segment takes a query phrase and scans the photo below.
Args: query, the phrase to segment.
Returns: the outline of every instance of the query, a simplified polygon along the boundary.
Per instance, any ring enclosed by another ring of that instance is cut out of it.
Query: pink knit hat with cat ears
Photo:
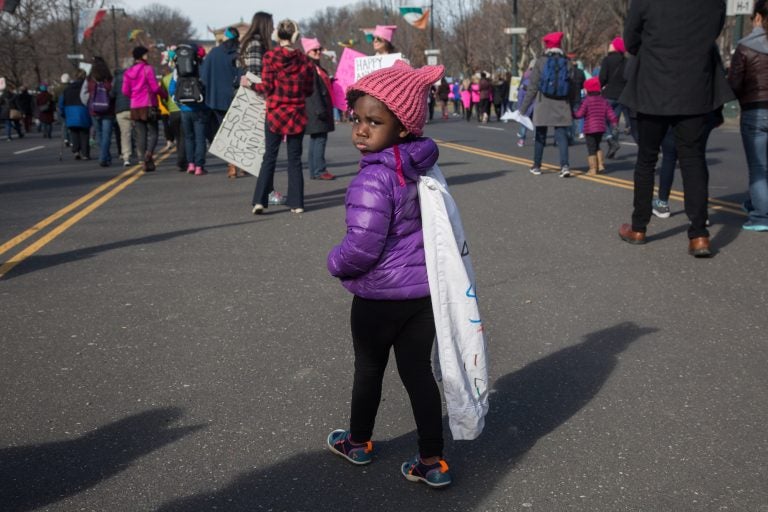
[[[426,66],[414,69],[402,60],[397,60],[393,66],[375,71],[363,77],[348,88],[347,93],[351,91],[361,91],[381,101],[397,118],[410,133],[416,136],[422,135],[427,113],[427,96],[431,86],[444,76],[444,65]]]
[[[374,37],[380,37],[391,43],[392,41],[393,35],[398,26],[395,25],[376,25],[373,34]]]

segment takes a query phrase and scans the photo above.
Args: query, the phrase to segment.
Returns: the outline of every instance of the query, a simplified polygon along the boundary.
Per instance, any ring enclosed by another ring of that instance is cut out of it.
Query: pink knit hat
[[[380,25],[376,25],[373,35],[375,37],[380,37],[391,43],[392,41],[393,35],[398,26],[394,25],[386,25],[384,26]]]
[[[302,37],[301,40],[302,47],[305,53],[307,53],[311,50],[323,48],[319,41],[315,38],[306,38]]]
[[[563,32],[554,32],[546,35],[542,38],[543,43],[547,49],[554,48],[561,48],[562,41],[564,34]]]
[[[601,92],[601,85],[598,77],[593,77],[588,79],[584,83],[584,89],[588,92]]]
[[[624,42],[623,38],[619,37],[617,37],[613,39],[611,43],[615,50],[620,53],[625,53],[626,51]]]
[[[401,60],[397,60],[393,66],[377,70],[363,77],[348,88],[347,95],[352,91],[360,91],[377,99],[387,106],[390,110],[410,133],[416,136],[422,135],[427,113],[427,96],[431,86],[445,75],[443,65],[433,66],[426,66],[416,69]]]

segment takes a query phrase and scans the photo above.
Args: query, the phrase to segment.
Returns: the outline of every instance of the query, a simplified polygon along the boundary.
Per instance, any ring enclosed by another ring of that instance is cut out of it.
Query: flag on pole
[[[374,34],[375,28],[361,28],[360,30],[364,33],[366,42],[368,43],[372,43],[374,38]]]
[[[83,40],[91,36],[95,28],[105,18],[108,9],[101,9],[84,9],[80,11],[80,15],[78,29],[78,43],[82,43]]]
[[[400,13],[409,24],[418,29],[425,30],[427,27],[429,16],[429,10],[418,7],[400,7]]]
[[[13,13],[19,4],[21,0],[0,0],[0,11],[4,11],[13,14]]]

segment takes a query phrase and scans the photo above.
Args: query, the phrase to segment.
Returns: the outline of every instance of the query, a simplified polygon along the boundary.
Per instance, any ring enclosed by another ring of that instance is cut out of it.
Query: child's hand
[[[246,87],[250,88],[251,87],[251,83],[246,76],[242,76],[240,79],[240,85]]]

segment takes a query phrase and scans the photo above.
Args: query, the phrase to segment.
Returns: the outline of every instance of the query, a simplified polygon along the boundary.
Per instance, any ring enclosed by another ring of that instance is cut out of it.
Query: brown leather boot
[[[587,173],[587,175],[593,176],[597,174],[597,157],[592,155],[588,156],[588,163],[589,167]]]
[[[689,239],[689,254],[693,255],[693,256],[698,258],[711,256],[709,237],[705,236]]]
[[[644,232],[636,231],[632,230],[632,226],[629,224],[621,224],[619,231],[619,235],[621,239],[631,244],[638,245],[646,243],[646,235]]]
[[[604,155],[602,150],[598,150],[596,154],[597,170],[598,173],[601,173],[605,172]]]
[[[237,176],[237,167],[232,164],[228,164],[227,171],[227,177],[230,179],[235,179]]]

